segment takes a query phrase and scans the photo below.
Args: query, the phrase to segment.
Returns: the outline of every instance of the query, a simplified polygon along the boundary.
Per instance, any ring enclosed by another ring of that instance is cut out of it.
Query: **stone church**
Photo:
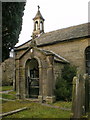
[[[40,101],[53,102],[55,101],[54,91],[56,78],[57,78],[58,74],[61,74],[62,68],[67,64],[75,65],[76,66],[78,71],[83,74],[87,72],[90,76],[90,37],[89,28],[90,24],[88,23],[70,27],[50,32],[44,33],[44,22],[45,20],[41,14],[39,7],[35,17],[33,18],[34,24],[34,29],[32,35],[32,39],[21,45],[17,47],[15,47],[15,73],[15,81],[14,81],[17,94],[18,98],[36,98]]]

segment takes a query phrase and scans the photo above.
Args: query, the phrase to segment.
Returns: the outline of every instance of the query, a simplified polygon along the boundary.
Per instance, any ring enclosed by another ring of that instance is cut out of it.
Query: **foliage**
[[[76,67],[74,66],[72,66],[68,64],[69,65],[65,65],[62,71],[62,75],[60,76],[59,74],[56,81],[55,90],[56,99],[59,100],[61,100],[70,101],[72,97],[72,82],[73,78],[76,74]]]
[[[3,50],[2,55],[2,61],[3,61],[9,57],[9,53],[10,51],[15,45],[18,41],[18,38],[21,30],[22,20],[23,13],[25,4],[25,2],[2,2],[2,52]]]

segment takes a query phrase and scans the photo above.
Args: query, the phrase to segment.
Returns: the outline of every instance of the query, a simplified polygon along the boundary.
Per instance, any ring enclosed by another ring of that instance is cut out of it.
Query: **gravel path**
[[[8,93],[14,90],[8,90],[6,91],[0,91],[0,93]]]
[[[8,93],[14,90],[8,90],[6,91],[0,91],[1,95],[3,93],[9,94]],[[0,97],[1,100],[10,101],[14,101],[16,100],[7,99]]]
[[[1,100],[8,101],[16,101],[14,100],[2,98],[0,98]]]

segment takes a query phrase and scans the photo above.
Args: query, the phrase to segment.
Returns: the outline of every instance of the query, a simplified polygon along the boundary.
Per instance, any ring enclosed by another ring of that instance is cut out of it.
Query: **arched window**
[[[35,24],[35,30],[38,30],[38,21],[36,21]]]
[[[87,72],[90,76],[90,46],[88,46],[85,51],[86,61],[86,74]]]
[[[40,29],[42,32],[43,28],[43,22],[41,20],[40,25]]]

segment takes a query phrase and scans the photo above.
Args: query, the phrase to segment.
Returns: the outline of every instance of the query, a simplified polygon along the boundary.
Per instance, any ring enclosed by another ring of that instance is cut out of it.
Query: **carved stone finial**
[[[38,12],[40,8],[40,7],[38,4],[37,8],[38,6]]]

